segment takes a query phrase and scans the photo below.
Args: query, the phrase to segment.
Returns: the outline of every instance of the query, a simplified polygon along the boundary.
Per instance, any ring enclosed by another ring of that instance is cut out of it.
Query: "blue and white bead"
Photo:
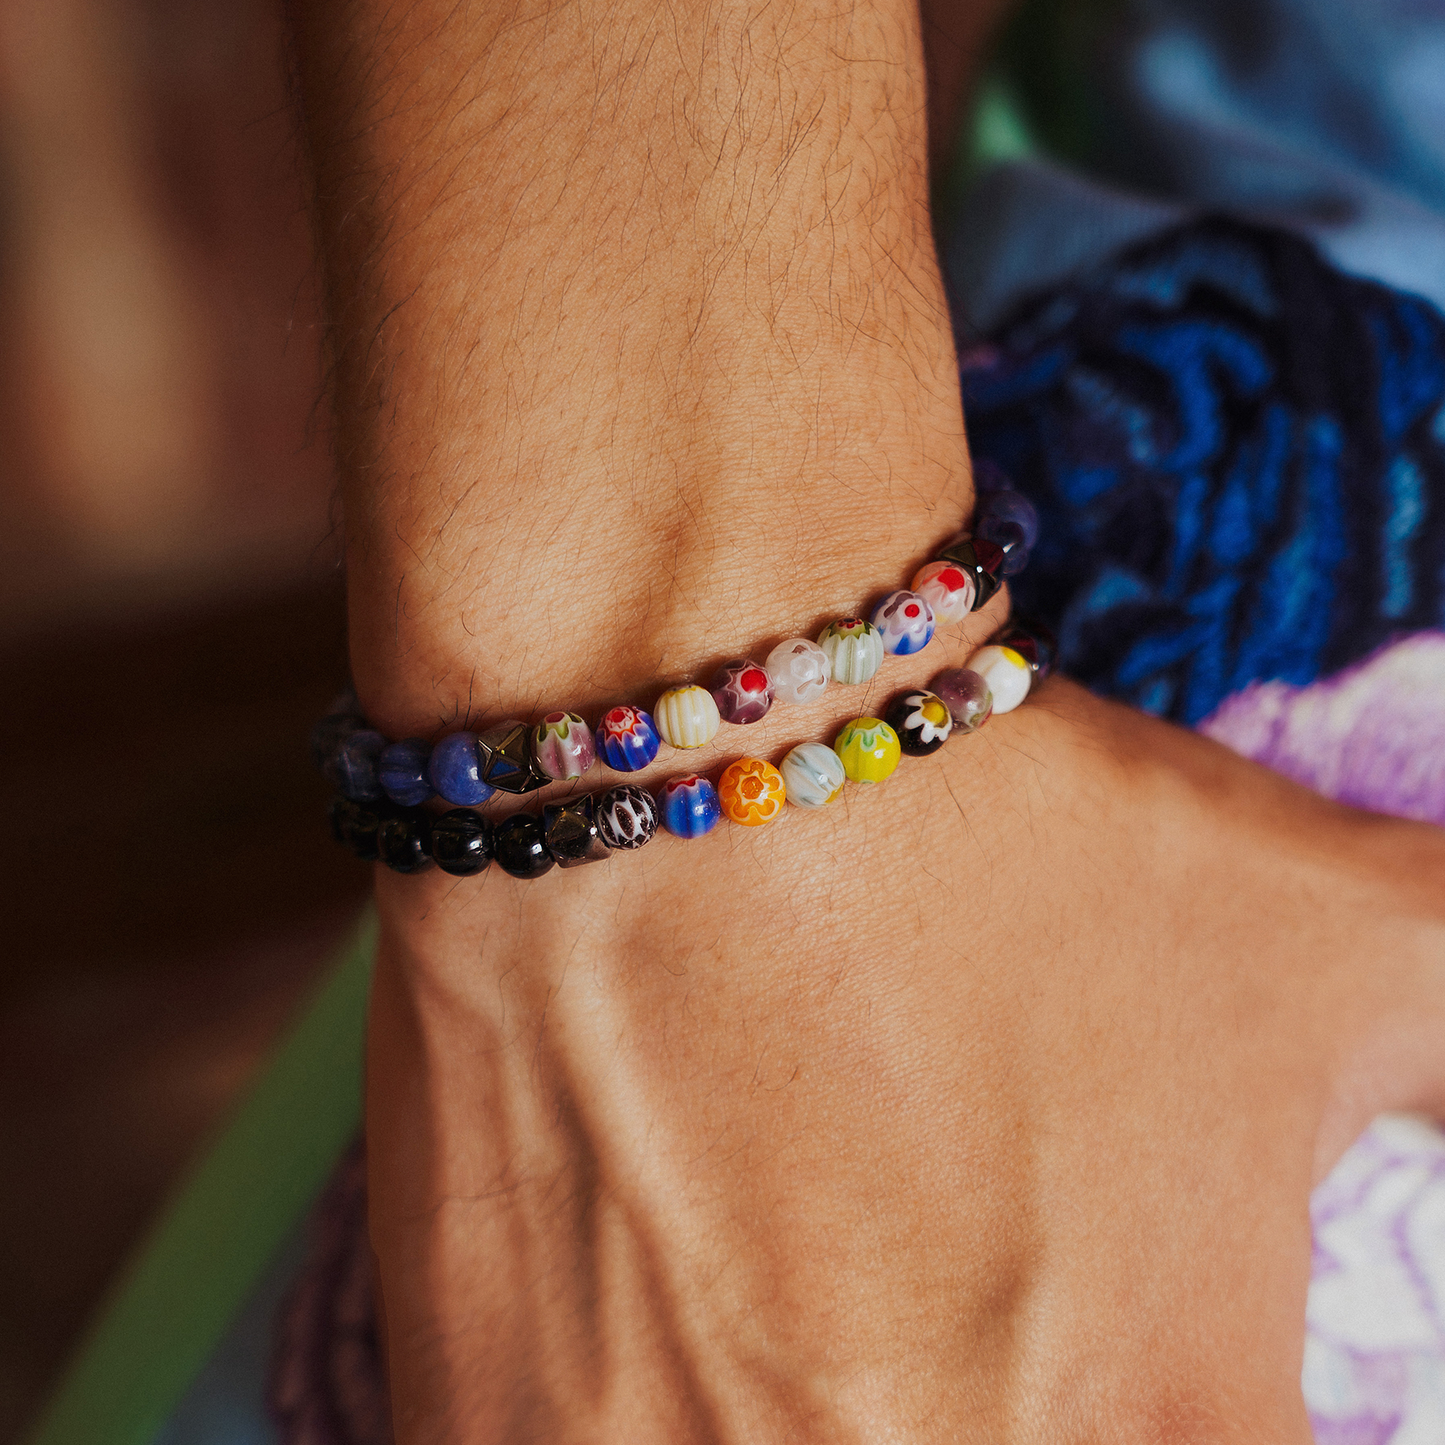
[[[875,609],[871,620],[882,636],[884,651],[891,655],[906,655],[920,652],[932,638],[935,627],[934,612],[926,599],[909,589],[890,593]]]
[[[696,838],[708,833],[716,826],[721,816],[721,803],[715,787],[707,778],[698,774],[669,780],[658,793],[657,798],[664,828],[680,838]]]

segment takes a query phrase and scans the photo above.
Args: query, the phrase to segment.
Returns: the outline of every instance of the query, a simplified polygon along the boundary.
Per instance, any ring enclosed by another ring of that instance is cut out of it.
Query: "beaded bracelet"
[[[856,718],[840,732],[832,748],[813,742],[794,747],[778,768],[757,758],[742,758],[726,767],[716,787],[701,774],[672,779],[654,794],[630,784],[545,805],[542,815],[519,811],[494,827],[471,809],[500,791],[521,795],[552,782],[580,778],[600,759],[615,771],[637,771],[654,761],[663,740],[680,750],[704,746],[724,722],[744,726],[762,719],[775,700],[802,704],[821,694],[830,682],[867,683],[887,656],[917,653],[931,640],[938,618],[957,622],[992,599],[1003,579],[1020,571],[1037,536],[1037,518],[1026,498],[996,484],[982,496],[975,534],[958,535],[915,575],[911,588],[888,594],[868,620],[847,617],[825,627],[816,642],[794,637],[773,648],[764,666],[742,658],[723,664],[707,688],[692,684],[667,689],[651,713],[628,705],[609,709],[593,734],[580,715],[551,712],[534,728],[515,720],[479,733],[455,731],[432,745],[417,737],[390,743],[362,719],[354,694],[342,697],[312,733],[313,755],[341,794],[330,809],[334,834],[363,857],[408,874],[435,864],[458,877],[481,872],[493,858],[514,877],[536,877],[556,865],[574,867],[649,842],[660,824],[680,837],[709,833],[722,816],[752,827],[776,818],[786,800],[803,807],[823,806],[838,796],[845,781],[878,782],[892,773],[902,753],[925,754],[1023,701],[1035,677],[1048,675],[1054,648],[1046,632],[1016,626],[970,660],[972,667],[941,672],[932,691],[914,689],[895,697],[884,718]],[[420,809],[434,794],[456,806],[438,818]]]

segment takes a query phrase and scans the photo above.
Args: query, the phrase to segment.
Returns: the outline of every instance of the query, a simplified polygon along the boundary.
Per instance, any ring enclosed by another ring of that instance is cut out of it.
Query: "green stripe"
[[[122,1274],[44,1412],[29,1445],[149,1445],[213,1351],[274,1253],[299,1221],[360,1126],[365,1018],[376,929],[369,911],[327,978],[212,1147],[205,1153]]]

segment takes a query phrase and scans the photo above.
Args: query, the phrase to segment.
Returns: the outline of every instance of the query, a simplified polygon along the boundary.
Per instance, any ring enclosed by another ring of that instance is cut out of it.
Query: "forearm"
[[[755,3],[664,9],[647,0],[612,5],[471,7],[333,0],[305,10],[300,45],[327,266],[357,682],[380,721],[399,730],[430,731],[465,712],[476,718],[618,700],[656,679],[694,674],[705,661],[849,612],[905,575],[964,517],[971,497],[954,358],[928,220],[921,40],[912,3],[814,3],[777,12]]]

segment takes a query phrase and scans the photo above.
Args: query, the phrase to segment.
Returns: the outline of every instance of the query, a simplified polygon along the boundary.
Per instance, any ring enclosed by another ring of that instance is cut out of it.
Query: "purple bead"
[[[1005,556],[1000,570],[1004,576],[1012,576],[1023,570],[1030,558],[1024,530],[1017,522],[985,515],[977,524],[977,535],[993,543],[1001,549]]]
[[[773,687],[765,669],[748,659],[734,659],[723,664],[713,676],[709,688],[722,721],[742,725],[758,722],[769,710],[773,700]]]
[[[1011,522],[1022,528],[1024,549],[1032,550],[1037,543],[1039,534],[1039,521],[1037,511],[1031,502],[1019,492],[1009,489],[988,493],[980,498],[976,510],[977,518]],[[981,535],[989,535],[980,525],[974,529]]]
[[[1011,490],[1012,484],[1008,476],[997,464],[986,458],[974,458],[972,464],[974,488],[977,495]]]
[[[377,768],[380,755],[387,745],[386,740],[380,733],[368,728],[360,728],[347,733],[333,750],[324,770],[327,778],[345,797],[358,802],[379,802],[384,795]]]
[[[976,730],[986,722],[992,713],[993,697],[987,682],[979,673],[967,668],[951,668],[939,673],[930,684],[930,689],[947,707],[954,721],[955,731],[966,734]]]
[[[427,769],[431,748],[424,739],[410,738],[389,744],[381,753],[378,764],[378,778],[387,797],[393,802],[406,807],[418,806],[433,796],[433,789],[428,780]]]
[[[444,800],[456,806],[474,806],[484,802],[493,795],[494,789],[482,779],[483,759],[475,732],[460,731],[445,736],[433,747],[428,767],[428,774],[431,785]]]

